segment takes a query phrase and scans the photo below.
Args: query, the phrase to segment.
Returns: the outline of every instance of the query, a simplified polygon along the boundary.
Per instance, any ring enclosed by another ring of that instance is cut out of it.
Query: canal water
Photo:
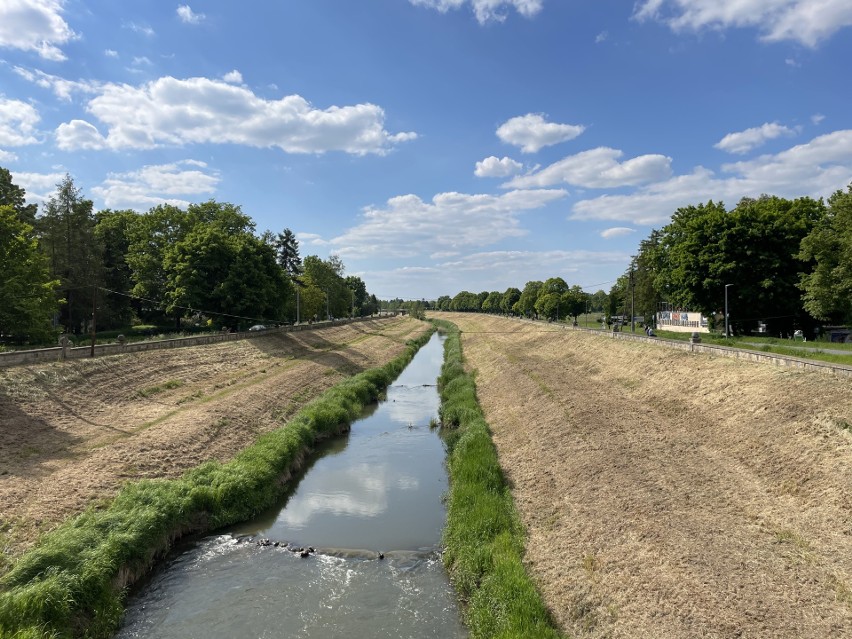
[[[258,519],[195,542],[159,569],[142,591],[130,599],[120,639],[139,637],[165,639],[254,637],[261,638],[459,638],[467,636],[438,553],[445,516],[442,497],[447,488],[444,444],[429,422],[438,415],[439,397],[435,384],[443,359],[443,338],[436,334],[417,354],[401,376],[388,388],[386,399],[368,409],[346,435],[322,445],[284,503]]]

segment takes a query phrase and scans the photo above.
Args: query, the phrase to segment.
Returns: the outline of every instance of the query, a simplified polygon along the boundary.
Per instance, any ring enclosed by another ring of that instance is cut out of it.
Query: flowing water
[[[233,637],[354,638],[465,637],[454,596],[437,553],[446,513],[440,499],[447,488],[444,445],[429,421],[437,417],[439,398],[435,384],[443,358],[443,338],[434,335],[389,389],[385,400],[367,410],[347,435],[323,444],[283,505],[253,521],[195,542],[160,569],[141,592],[130,599],[124,626],[117,637],[229,639]]]

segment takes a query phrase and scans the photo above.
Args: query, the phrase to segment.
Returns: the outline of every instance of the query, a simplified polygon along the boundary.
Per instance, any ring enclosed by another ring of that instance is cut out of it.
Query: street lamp
[[[729,324],[728,301],[728,288],[733,284],[726,284],[725,287],[725,334],[726,340],[729,336]]]

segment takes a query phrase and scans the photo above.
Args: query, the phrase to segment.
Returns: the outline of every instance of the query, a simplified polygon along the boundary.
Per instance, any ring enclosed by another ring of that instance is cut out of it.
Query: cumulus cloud
[[[0,162],[8,163],[17,161],[18,157],[15,153],[10,152],[0,149]]]
[[[794,136],[797,131],[777,123],[765,123],[759,127],[750,128],[740,132],[729,133],[722,138],[714,147],[730,153],[739,154],[743,154],[755,148],[763,145],[769,140],[777,138],[781,136]]]
[[[108,147],[107,141],[100,133],[94,125],[82,120],[76,119],[66,123],[60,124],[56,131],[55,136],[58,148],[71,151],[78,150],[101,150]]]
[[[581,125],[562,124],[546,122],[543,114],[528,114],[509,119],[497,129],[497,135],[502,141],[520,147],[523,153],[533,153],[545,147],[573,139],[580,135],[586,128]]]
[[[410,0],[411,4],[418,6],[424,6],[445,13],[451,9],[458,9],[469,3],[479,23],[483,24],[494,21],[501,22],[506,19],[506,8],[513,8],[524,17],[531,18],[541,10],[544,0]]]
[[[233,70],[225,74],[224,74],[222,78],[225,82],[235,84],[242,84],[243,80],[242,74],[237,70]]]
[[[476,162],[474,174],[478,177],[506,177],[517,174],[523,168],[522,164],[508,157],[498,158],[495,156],[491,156],[481,161]]]
[[[811,122],[815,125],[817,125],[821,123],[825,118],[826,117],[822,114],[818,113],[811,116]]]
[[[607,239],[629,235],[636,232],[636,229],[631,228],[627,227],[613,227],[604,230],[600,234],[602,238]]]
[[[290,95],[278,100],[267,100],[259,97],[246,87],[232,85],[224,81],[204,78],[179,79],[164,77],[137,87],[126,84],[104,84],[99,89],[99,94],[88,102],[87,111],[103,125],[103,131],[90,122],[78,120],[60,125],[56,132],[60,149],[73,150],[78,140],[84,140],[92,148],[127,149],[147,149],[170,145],[201,143],[230,143],[262,148],[277,147],[288,153],[320,153],[336,150],[358,155],[387,153],[395,144],[417,138],[412,132],[392,134],[384,129],[384,112],[381,107],[367,103],[348,106],[317,109],[299,95]]]
[[[6,99],[0,96],[0,145],[7,146],[22,146],[39,143],[36,126],[40,119],[39,114],[33,106],[25,102],[12,99]]]
[[[184,207],[188,205],[189,201],[175,196],[204,195],[213,193],[219,181],[218,174],[204,171],[208,167],[205,163],[193,160],[185,160],[180,162],[158,165],[147,165],[136,171],[121,173],[110,173],[102,184],[92,189],[92,194],[103,201],[104,206],[110,208],[130,208],[138,210],[144,210],[163,203]]]
[[[639,20],[659,20],[677,32],[687,30],[698,31],[705,28],[720,29],[748,27],[758,29],[764,41],[794,40],[812,48],[842,28],[852,25],[852,4],[847,0],[641,0],[636,6],[634,17]]]
[[[104,85],[100,82],[84,80],[73,81],[35,69],[27,69],[16,65],[13,70],[16,74],[40,87],[50,90],[59,98],[65,101],[69,101],[74,93],[91,94],[98,93]]]
[[[28,203],[44,202],[55,191],[56,187],[65,177],[65,173],[50,173],[48,174],[12,171],[12,176],[15,183],[26,191],[26,199]]]
[[[527,232],[519,226],[519,215],[526,211],[541,208],[566,196],[565,190],[516,190],[501,195],[469,194],[451,192],[436,194],[429,203],[412,194],[391,198],[383,208],[367,207],[363,213],[363,222],[331,241],[341,256],[364,257],[370,256],[393,257],[409,257],[469,247],[487,246],[505,238],[523,236]]]
[[[117,51],[110,49],[104,49],[104,55],[107,57],[116,58],[120,57]]]
[[[179,18],[183,23],[196,25],[201,23],[206,18],[205,14],[193,12],[189,5],[179,5],[176,11]]]
[[[557,273],[573,284],[592,290],[601,286],[598,282],[610,279],[614,266],[620,270],[631,260],[627,252],[575,250],[526,251],[522,250],[498,250],[461,255],[454,259],[441,262],[434,266],[408,265],[386,270],[376,270],[365,273],[363,277],[371,283],[371,289],[384,298],[398,297],[436,299],[439,295],[448,294],[452,295],[461,290],[477,291],[490,290],[502,291],[511,286],[523,286],[523,282],[547,279]]]
[[[767,154],[752,160],[722,165],[722,176],[704,167],[698,167],[689,174],[676,176],[664,181],[645,186],[630,194],[606,195],[577,202],[573,208],[573,219],[589,219],[617,221],[648,225],[666,223],[677,208],[710,200],[721,201],[733,205],[743,197],[757,197],[764,193],[787,197],[811,196],[820,197],[846,187],[852,180],[852,130],[841,130],[814,138],[810,142],[795,146],[776,154]]]
[[[667,179],[671,173],[671,158],[655,154],[638,156],[622,162],[617,161],[624,155],[622,151],[606,147],[598,147],[569,156],[537,171],[513,178],[505,186],[515,188],[539,188],[564,183],[587,188],[606,188],[635,185]]]
[[[67,58],[58,45],[62,45],[77,37],[62,17],[64,1],[60,0],[4,0],[0,5],[0,47],[4,47],[36,52],[42,58],[54,61],[62,61]]]

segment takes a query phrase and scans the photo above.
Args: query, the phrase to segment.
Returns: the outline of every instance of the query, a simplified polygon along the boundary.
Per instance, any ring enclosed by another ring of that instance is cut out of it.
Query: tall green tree
[[[535,306],[539,293],[543,286],[543,282],[539,281],[528,281],[525,285],[523,290],[514,310],[519,314],[529,317],[535,314],[536,311]]]
[[[96,212],[94,234],[102,248],[104,294],[97,318],[98,326],[107,328],[124,326],[130,324],[134,311],[133,299],[128,295],[133,287],[132,270],[126,260],[130,243],[129,231],[138,220],[139,215],[133,210],[115,211],[107,209]]]
[[[500,308],[504,314],[509,314],[514,312],[514,305],[517,303],[521,296],[521,292],[518,288],[510,287],[503,293],[500,304]]]
[[[807,327],[812,321],[804,307],[799,282],[812,266],[799,259],[799,248],[802,241],[825,215],[825,203],[808,198],[789,200],[768,195],[755,199],[745,198],[729,213],[721,203],[685,207],[678,210],[660,235],[660,251],[655,284],[662,297],[677,306],[711,315],[723,309],[725,285],[729,283],[729,308],[733,325],[740,331],[752,330],[762,320],[771,334],[790,334],[794,327]]]
[[[290,277],[297,277],[302,274],[303,270],[302,261],[299,252],[299,243],[294,233],[289,228],[285,228],[282,232],[277,235],[275,246],[277,253],[277,260],[279,264]]]
[[[94,308],[103,297],[99,289],[103,284],[102,247],[95,233],[95,220],[92,201],[84,198],[80,189],[75,186],[71,176],[67,175],[57,186],[57,190],[43,206],[43,215],[37,222],[42,245],[49,260],[52,277],[60,280],[60,294],[66,301],[60,312],[60,322],[69,331],[75,333],[86,332],[89,328]]]
[[[845,192],[837,191],[829,199],[826,215],[801,242],[800,260],[813,264],[812,271],[802,274],[799,285],[804,292],[804,308],[817,319],[852,324],[852,183]]]
[[[26,204],[26,194],[24,189],[16,185],[12,180],[11,174],[6,168],[0,167],[0,206],[6,205],[11,206],[19,220],[27,224],[32,228],[36,223],[37,206],[34,204]]]
[[[55,291],[60,282],[51,276],[47,257],[40,251],[31,226],[22,221],[12,205],[0,205],[0,302],[0,336],[10,337],[16,341],[49,342],[53,336],[52,319],[59,306]]]

